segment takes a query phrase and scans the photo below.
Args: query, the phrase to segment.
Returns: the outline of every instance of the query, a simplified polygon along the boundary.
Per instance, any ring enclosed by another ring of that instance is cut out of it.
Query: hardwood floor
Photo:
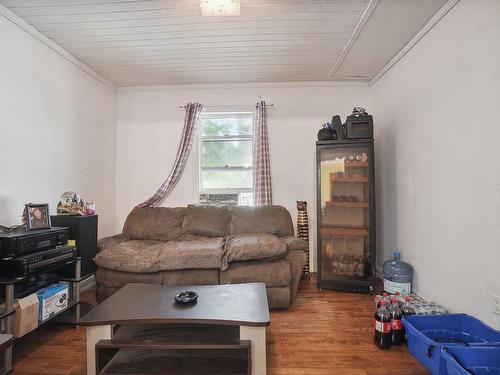
[[[407,351],[405,347],[395,347],[383,351],[374,346],[372,340],[373,296],[329,291],[317,291],[315,277],[301,282],[298,297],[293,307],[285,311],[272,311],[271,316],[271,324],[267,331],[268,351],[268,375],[275,375],[328,375],[332,374],[353,375],[383,375],[387,374],[408,375],[423,375],[428,373]],[[17,341],[14,346],[14,375],[82,375],[86,373],[85,356],[85,329],[52,325],[47,325]],[[92,291],[84,293],[83,300],[93,301]]]

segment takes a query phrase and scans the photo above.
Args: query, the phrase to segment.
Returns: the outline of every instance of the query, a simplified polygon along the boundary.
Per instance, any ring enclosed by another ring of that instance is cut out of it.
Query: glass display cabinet
[[[374,173],[374,149],[373,140],[363,139],[359,140],[317,141],[317,234],[318,288],[333,289],[346,291],[372,293],[374,288],[376,254],[375,247],[375,196]]]

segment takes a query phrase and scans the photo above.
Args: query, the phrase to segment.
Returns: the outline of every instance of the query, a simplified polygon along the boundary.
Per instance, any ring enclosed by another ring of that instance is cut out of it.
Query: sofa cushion
[[[190,241],[171,241],[167,242],[141,241],[135,240],[123,242],[115,246],[102,251],[94,259],[95,263],[100,267],[125,272],[150,273],[168,270],[191,269],[206,269],[215,268],[219,269],[223,250],[223,238],[206,238],[202,240]]]
[[[211,237],[218,237],[227,235],[229,230],[229,209],[227,206],[195,205],[188,205],[186,211],[182,227],[182,233],[185,234],[210,236]]]
[[[160,241],[146,240],[128,240],[107,248],[98,253],[94,259],[97,266],[113,270],[128,272],[156,272],[160,270],[155,268],[155,263],[157,263],[158,255],[158,251],[150,251],[154,249],[154,245],[162,243]]]
[[[278,237],[267,233],[251,233],[247,234],[242,234],[231,236],[226,240],[221,265],[222,272],[228,268],[228,264],[237,261],[260,260],[276,257],[283,257],[286,253],[287,248],[285,242]]]
[[[124,233],[120,233],[115,235],[102,238],[98,240],[97,245],[97,252],[99,252],[105,249],[116,245],[122,242],[130,240],[130,237]]]
[[[256,282],[264,282],[267,287],[289,286],[291,281],[290,268],[288,261],[283,259],[284,260],[266,261],[251,261],[231,263],[226,271],[220,272],[220,284]]]
[[[158,207],[136,207],[129,214],[124,225],[123,233],[129,236],[131,239],[169,241],[177,239],[181,234],[183,220],[186,209],[181,207],[176,208]]]
[[[282,236],[288,235],[293,236],[294,230],[292,220],[288,211],[283,206],[262,206],[258,207],[242,206],[235,206],[230,209],[231,216],[230,221],[230,234],[249,233],[267,233]]]
[[[190,269],[186,270],[162,271],[163,279],[163,284],[169,286],[199,285],[215,285],[219,284],[219,269]]]
[[[129,283],[159,284],[162,284],[163,278],[162,272],[150,273],[136,273],[117,271],[98,267],[95,273],[95,279],[97,284],[102,286],[116,288],[120,288],[124,286]]]

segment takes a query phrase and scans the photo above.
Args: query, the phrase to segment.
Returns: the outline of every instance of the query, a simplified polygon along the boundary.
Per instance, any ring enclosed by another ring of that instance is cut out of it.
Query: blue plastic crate
[[[442,358],[444,359],[446,372],[442,375],[500,375],[500,346],[480,347],[472,347],[470,346],[466,347],[456,346],[448,347],[444,346],[441,351]]]
[[[442,314],[438,315],[415,315],[402,318],[407,332],[408,350],[434,375],[441,375],[445,374],[445,362],[441,355],[441,347],[446,346],[500,345],[500,332],[494,330],[478,320],[465,314]]]

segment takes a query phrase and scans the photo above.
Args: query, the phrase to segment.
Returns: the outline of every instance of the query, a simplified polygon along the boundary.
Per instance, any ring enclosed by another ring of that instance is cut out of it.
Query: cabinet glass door
[[[369,280],[371,276],[372,262],[370,236],[371,231],[372,189],[372,154],[370,145],[360,145],[348,146],[340,144],[319,149],[319,177],[320,211],[319,220],[321,279],[326,280]]]

